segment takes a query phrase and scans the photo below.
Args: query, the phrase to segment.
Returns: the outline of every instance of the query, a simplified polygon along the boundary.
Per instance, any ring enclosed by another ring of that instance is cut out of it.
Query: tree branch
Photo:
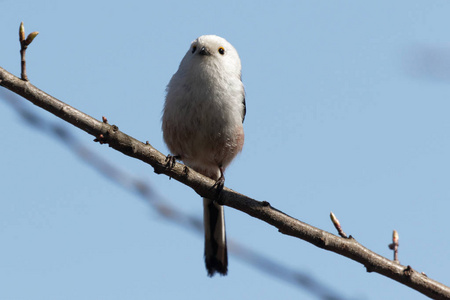
[[[30,83],[15,76],[0,67],[0,85],[27,99],[34,104],[96,137],[97,142],[105,143],[126,155],[136,158],[151,165],[157,174],[165,174],[190,187],[203,197],[216,200],[222,204],[237,209],[276,227],[281,233],[302,239],[319,247],[347,257],[364,265],[368,272],[376,272],[410,287],[434,299],[450,299],[450,288],[414,270],[409,266],[405,266],[383,257],[367,249],[350,236],[349,238],[342,238],[293,218],[274,208],[267,201],[260,202],[226,188],[222,192],[219,200],[213,187],[216,182],[179,163],[170,168],[167,164],[165,156],[147,143],[143,143],[120,131],[117,126],[99,121],[38,89]]]

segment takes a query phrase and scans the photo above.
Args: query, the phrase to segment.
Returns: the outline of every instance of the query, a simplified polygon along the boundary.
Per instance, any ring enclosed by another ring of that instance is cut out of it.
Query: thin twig
[[[335,216],[333,212],[330,212],[330,217],[331,219],[333,224],[338,232],[339,235],[344,238],[348,238],[347,234],[344,232],[341,226],[339,221],[336,216]]]
[[[295,219],[274,208],[267,202],[260,202],[226,188],[224,188],[220,197],[221,204],[237,209],[276,227],[282,233],[302,239],[319,247],[345,256],[364,265],[368,272],[376,272],[406,285],[434,299],[450,299],[450,288],[414,270],[409,266],[403,266],[379,255],[366,248],[352,238],[344,239]],[[31,102],[96,137],[103,135],[105,141],[111,147],[129,156],[150,164],[158,174],[164,174],[190,187],[197,192],[200,196],[220,201],[213,188],[215,182],[191,169],[185,173],[186,166],[180,163],[175,164],[173,168],[167,168],[165,163],[166,157],[149,144],[143,143],[122,132],[115,126],[103,123],[45,93],[29,83],[18,78],[0,67],[0,85],[27,99]]]
[[[19,40],[21,48],[20,47],[21,63],[21,79],[27,81],[28,81],[28,78],[26,72],[26,61],[25,57],[27,46],[26,44],[25,46],[25,32],[23,22],[21,22],[19,29]]]
[[[398,263],[399,263],[398,256],[399,238],[398,232],[395,229],[393,232],[392,238],[392,242],[393,243],[389,244],[389,249],[393,250],[394,256],[394,261]]]
[[[25,31],[24,26],[22,21],[19,28],[19,40],[21,48],[20,50],[21,60],[21,79],[25,81],[29,81],[26,70],[26,51],[28,47],[34,39],[34,38],[40,33],[36,31],[31,33],[25,39]]]

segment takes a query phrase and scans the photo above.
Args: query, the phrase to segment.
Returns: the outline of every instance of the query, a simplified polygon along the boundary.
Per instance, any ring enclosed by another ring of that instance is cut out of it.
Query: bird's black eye
[[[219,47],[218,50],[218,52],[222,55],[226,54],[225,53],[225,49],[223,47]]]
[[[197,48],[198,47],[194,46],[192,48],[192,53],[196,53],[195,52]]]

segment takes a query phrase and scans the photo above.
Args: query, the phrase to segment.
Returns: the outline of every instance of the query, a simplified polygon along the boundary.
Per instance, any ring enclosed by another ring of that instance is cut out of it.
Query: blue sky
[[[256,199],[269,201],[272,205],[301,220],[335,233],[328,216],[331,210],[335,213],[346,231],[367,247],[388,258],[393,256],[388,246],[394,228],[400,235],[400,262],[448,285],[450,240],[448,236],[450,161],[450,71],[450,26],[448,1],[319,1],[182,1],[4,1],[0,3],[0,66],[19,76],[18,25],[24,20],[26,32],[41,31],[28,50],[28,75],[32,83],[41,89],[98,119],[104,116],[123,131],[167,153],[161,134],[160,121],[166,86],[193,39],[203,34],[217,34],[231,42],[239,52],[242,62],[247,105],[245,149],[226,171],[226,186]],[[135,195],[101,175],[54,138],[26,124],[6,102],[0,99],[1,172],[0,231],[0,299],[212,299],[318,299],[310,293],[265,274],[234,257],[230,257],[229,276],[208,278],[204,269],[202,237],[166,221]],[[421,294],[377,274],[367,273],[362,265],[299,240],[282,235],[273,228],[240,212],[226,208],[227,237],[243,244],[281,264],[308,274],[347,299],[424,299]],[[194,192],[173,180],[154,174],[151,167],[92,141],[92,137],[26,102],[24,106],[53,123],[66,127],[86,146],[126,172],[151,184],[158,194],[184,212],[202,217],[202,201]]]

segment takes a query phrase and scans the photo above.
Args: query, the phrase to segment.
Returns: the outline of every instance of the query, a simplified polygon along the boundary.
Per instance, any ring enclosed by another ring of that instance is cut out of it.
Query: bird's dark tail
[[[224,215],[224,210],[222,206],[215,203],[214,201],[205,198],[203,199],[204,205],[204,217],[205,239],[205,258],[206,268],[208,272],[208,276],[213,276],[216,272],[222,275],[226,275],[228,266],[227,248]]]

